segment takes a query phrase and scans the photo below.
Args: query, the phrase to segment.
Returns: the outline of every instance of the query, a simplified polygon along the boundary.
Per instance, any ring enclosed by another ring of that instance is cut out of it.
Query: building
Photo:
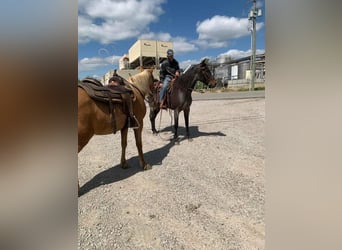
[[[251,57],[242,57],[244,58],[224,60],[222,58],[218,58],[215,62],[211,62],[214,69],[214,76],[218,81],[221,85],[225,86],[230,85],[249,84],[251,77]],[[255,82],[263,83],[265,79],[265,54],[256,54],[256,59]]]
[[[147,67],[154,66],[155,68],[153,74],[156,79],[159,79],[159,72],[160,64],[166,57],[168,49],[173,49],[173,42],[154,40],[139,39],[132,45],[127,54],[122,56],[119,61],[119,68],[116,73],[127,80],[130,75],[134,75],[140,72],[140,67]],[[114,69],[112,69],[103,76],[100,81],[104,84],[108,84],[108,81],[112,76],[114,72]]]
[[[129,69],[129,56],[126,54],[120,58],[119,63],[119,70]]]
[[[168,49],[173,49],[173,43],[165,41],[151,40],[140,39],[135,42],[131,47],[128,54],[129,60],[129,69],[135,69],[141,66],[149,66],[154,65],[158,69],[160,64],[166,58],[166,54]]]

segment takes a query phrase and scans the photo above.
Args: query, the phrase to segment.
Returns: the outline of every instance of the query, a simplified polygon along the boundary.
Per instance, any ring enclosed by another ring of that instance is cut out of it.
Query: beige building
[[[173,44],[172,42],[153,40],[140,39],[133,44],[129,50],[129,53],[122,56],[119,61],[119,68],[116,73],[126,79],[131,75],[134,75],[140,72],[140,66],[156,66],[153,74],[156,79],[159,79],[159,72],[160,64],[163,60],[167,58],[166,55],[168,49],[173,49]],[[112,76],[114,72],[114,69],[106,73],[100,80],[104,85],[108,84],[108,81]]]
[[[162,60],[166,59],[166,53],[168,49],[173,49],[173,43],[165,41],[151,40],[140,39],[133,44],[129,50],[129,56],[128,54],[129,59],[130,69],[135,69],[141,66],[149,66],[153,65],[158,68]]]

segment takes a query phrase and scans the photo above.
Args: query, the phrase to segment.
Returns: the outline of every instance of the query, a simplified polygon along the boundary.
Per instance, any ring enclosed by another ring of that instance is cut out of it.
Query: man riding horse
[[[173,77],[177,78],[180,74],[180,70],[178,61],[174,58],[174,53],[172,49],[168,49],[167,52],[167,60],[164,60],[161,65],[160,70],[160,81],[163,83],[162,87],[160,91],[160,109],[164,108],[165,110],[166,106],[164,106],[165,97],[165,93],[168,86]]]

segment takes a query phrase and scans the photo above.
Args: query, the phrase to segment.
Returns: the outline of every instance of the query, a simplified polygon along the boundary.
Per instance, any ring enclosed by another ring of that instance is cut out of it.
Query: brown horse
[[[123,109],[122,104],[113,104],[115,119],[115,131],[113,131],[113,126],[110,112],[109,111],[109,104],[95,100],[89,96],[83,88],[79,87],[78,90],[78,152],[80,152],[85,145],[89,142],[93,135],[106,135],[120,130],[121,134],[121,146],[122,150],[121,155],[121,167],[125,168],[129,167],[125,157],[126,152],[128,127],[126,126],[127,116]],[[150,165],[146,163],[143,155],[142,144],[142,138],[143,120],[146,113],[145,96],[150,95],[153,87],[153,68],[151,69],[146,69],[128,79],[131,83],[135,98],[133,102],[133,112],[140,125],[134,132],[136,144],[138,150],[140,166],[145,170],[150,169]]]

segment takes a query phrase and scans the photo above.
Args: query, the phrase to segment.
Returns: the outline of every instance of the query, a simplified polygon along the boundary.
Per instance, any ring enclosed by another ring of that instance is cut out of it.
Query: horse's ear
[[[208,58],[204,58],[201,62],[201,63],[199,64],[204,65],[208,64],[209,60]]]

